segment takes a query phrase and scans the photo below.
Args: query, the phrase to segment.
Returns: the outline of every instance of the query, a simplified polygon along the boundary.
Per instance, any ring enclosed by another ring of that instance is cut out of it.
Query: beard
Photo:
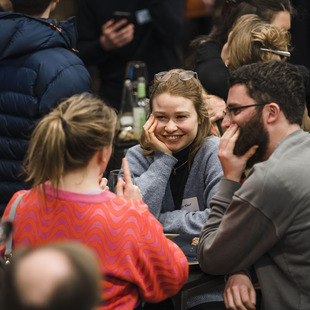
[[[235,145],[233,153],[238,156],[244,155],[252,146],[257,145],[259,146],[254,155],[248,160],[246,165],[246,169],[252,168],[254,164],[255,164],[264,160],[269,142],[269,134],[265,128],[262,119],[262,114],[263,113],[259,112],[255,115],[248,121],[240,127],[240,133]]]

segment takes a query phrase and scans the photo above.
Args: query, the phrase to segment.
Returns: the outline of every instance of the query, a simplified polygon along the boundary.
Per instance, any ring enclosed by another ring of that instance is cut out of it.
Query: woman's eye
[[[158,115],[157,117],[156,115],[156,119],[161,120],[165,118],[165,116]]]
[[[186,118],[188,117],[184,115],[180,115],[176,117],[178,118],[176,119],[181,119]]]

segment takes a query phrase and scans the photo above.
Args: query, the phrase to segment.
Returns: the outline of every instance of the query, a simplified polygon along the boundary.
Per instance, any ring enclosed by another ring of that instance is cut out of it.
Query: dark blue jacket
[[[48,19],[41,19],[16,13],[6,13],[0,12],[0,217],[6,205],[13,194],[20,189],[30,187],[23,183],[20,175],[22,162],[27,149],[28,141],[36,121],[58,104],[59,100],[77,93],[89,92],[91,85],[90,75],[81,60],[72,49],[76,44],[76,31],[74,18],[62,23],[58,23],[54,20]]]

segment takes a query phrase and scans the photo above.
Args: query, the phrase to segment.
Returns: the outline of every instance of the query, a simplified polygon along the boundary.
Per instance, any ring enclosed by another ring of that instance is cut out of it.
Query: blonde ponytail
[[[96,152],[106,146],[111,145],[113,140],[117,121],[116,112],[105,104],[101,99],[89,94],[74,95],[63,102],[40,121],[33,132],[25,159],[25,164],[28,177],[27,181],[31,181],[35,187],[49,180],[54,188],[58,188],[62,177],[67,172],[86,167],[89,161]]]

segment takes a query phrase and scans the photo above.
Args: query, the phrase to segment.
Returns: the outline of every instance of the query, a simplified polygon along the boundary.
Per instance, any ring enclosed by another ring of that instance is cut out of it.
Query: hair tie
[[[62,117],[61,118],[61,122],[63,130],[65,130],[67,124],[66,120]]]

